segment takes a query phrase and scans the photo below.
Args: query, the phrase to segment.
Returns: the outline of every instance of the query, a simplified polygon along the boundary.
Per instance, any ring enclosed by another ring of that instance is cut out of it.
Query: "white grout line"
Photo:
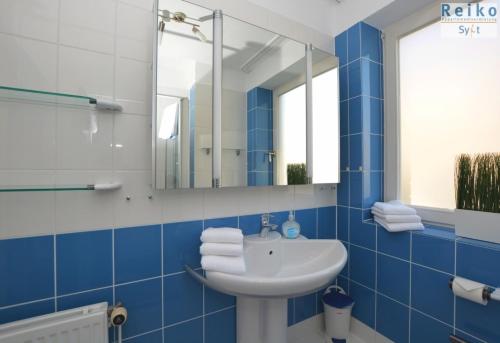
[[[38,299],[36,300],[19,303],[4,306],[0,307],[0,310],[4,310],[13,308],[17,307],[22,306],[33,304],[46,301],[54,300],[56,298],[54,297],[50,297],[48,298]]]
[[[408,292],[409,297],[408,301],[409,305],[409,312],[408,333],[408,342],[412,341],[411,340],[411,329],[412,309],[412,272],[413,266],[412,268],[413,254],[412,243],[413,239],[413,235],[410,231],[410,236],[409,257],[410,261],[409,266],[409,294]]]

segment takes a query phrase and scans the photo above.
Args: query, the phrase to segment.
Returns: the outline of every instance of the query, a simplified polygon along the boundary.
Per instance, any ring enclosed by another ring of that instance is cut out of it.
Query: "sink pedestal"
[[[286,298],[263,298],[245,297],[239,296],[237,299],[236,312],[237,310],[237,343],[287,343],[287,333],[288,321],[287,323],[288,302]]]

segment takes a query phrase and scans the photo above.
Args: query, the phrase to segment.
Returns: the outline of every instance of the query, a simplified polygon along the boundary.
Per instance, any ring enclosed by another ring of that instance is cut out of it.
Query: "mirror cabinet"
[[[337,59],[331,54],[235,18],[179,0],[159,0],[157,4],[156,43],[154,51],[153,118],[153,184],[156,189],[261,186],[339,182],[339,112]]]

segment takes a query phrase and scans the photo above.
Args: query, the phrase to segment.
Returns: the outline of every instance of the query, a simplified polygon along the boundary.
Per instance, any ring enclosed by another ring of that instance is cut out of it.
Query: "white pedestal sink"
[[[237,275],[215,272],[206,272],[206,278],[188,268],[189,273],[208,286],[221,292],[237,296],[237,335],[238,343],[287,343],[287,299],[311,293],[323,288],[331,283],[346,264],[347,258],[347,251],[341,242],[337,240],[317,240],[299,239],[291,240],[282,238],[278,232],[271,232],[266,238],[262,238],[257,235],[246,236],[244,242],[244,252],[247,271],[244,275]]]

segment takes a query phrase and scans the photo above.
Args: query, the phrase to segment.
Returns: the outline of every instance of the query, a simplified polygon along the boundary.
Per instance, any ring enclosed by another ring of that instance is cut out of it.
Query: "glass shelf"
[[[94,191],[94,185],[59,185],[55,186],[51,185],[42,185],[44,186],[36,185],[20,185],[6,186],[0,185],[0,193],[11,192],[35,192],[58,191]]]
[[[4,86],[0,86],[0,100],[20,101],[24,101],[59,105],[82,106],[86,107],[97,104],[97,100],[95,98],[73,94],[52,92],[37,90]]]

